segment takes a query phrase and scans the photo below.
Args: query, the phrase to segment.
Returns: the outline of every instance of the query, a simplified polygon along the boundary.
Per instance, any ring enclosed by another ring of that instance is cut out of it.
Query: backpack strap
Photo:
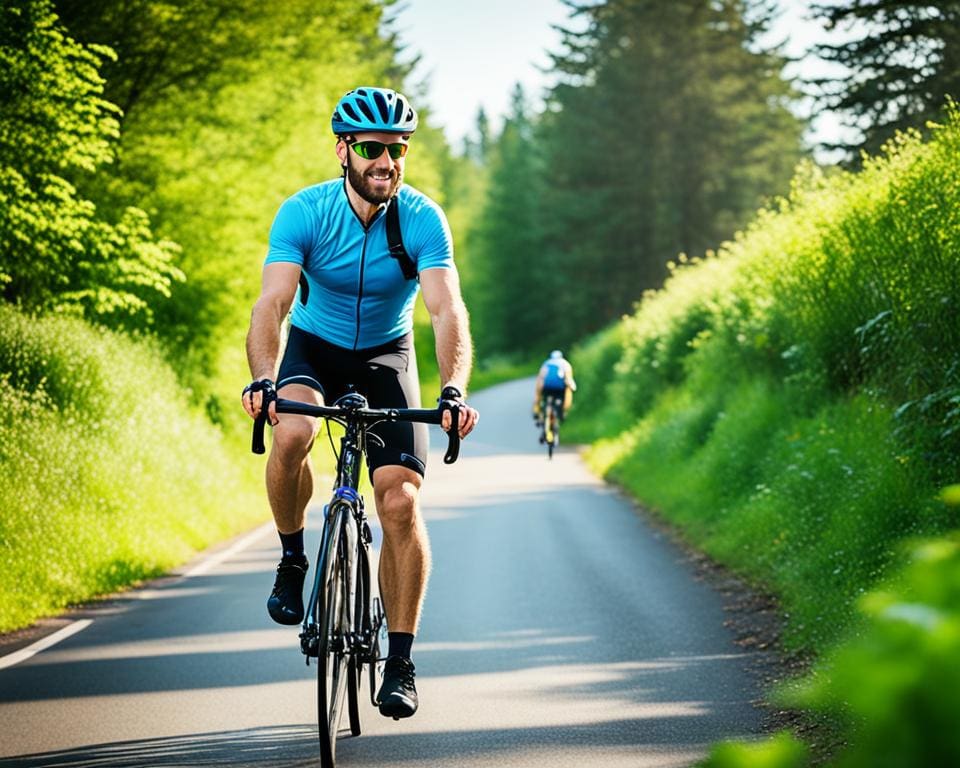
[[[389,250],[391,257],[397,260],[403,274],[407,280],[419,279],[417,267],[409,255],[403,243],[399,219],[399,208],[395,196],[389,203],[386,210],[386,231]],[[309,293],[309,285],[302,271],[299,278],[300,294],[300,300],[303,305],[307,305]]]
[[[386,212],[386,232],[390,255],[397,260],[403,274],[407,280],[418,279],[418,272],[416,264],[409,255],[403,243],[399,218],[399,207],[396,196],[388,204]]]
[[[309,291],[309,285],[302,271],[299,277],[300,297],[300,301],[302,305],[306,306],[308,301]]]

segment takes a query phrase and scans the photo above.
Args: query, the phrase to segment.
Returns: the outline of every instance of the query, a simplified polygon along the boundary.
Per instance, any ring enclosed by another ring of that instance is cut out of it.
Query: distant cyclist
[[[543,401],[547,397],[554,396],[561,405],[558,415],[561,422],[572,404],[573,393],[576,389],[572,366],[564,357],[560,350],[553,350],[540,368],[536,382],[536,390],[534,406],[534,417],[539,425],[541,418]]]
[[[299,415],[275,413],[276,397],[329,405],[353,388],[368,399],[371,407],[420,407],[420,397],[413,337],[413,307],[419,289],[433,322],[443,399],[460,403],[460,425],[451,425],[447,413],[443,429],[457,429],[464,438],[477,423],[478,413],[463,402],[471,367],[472,345],[453,255],[451,234],[443,210],[424,194],[402,183],[407,151],[419,118],[405,96],[387,88],[359,87],[341,97],[332,115],[332,129],[343,177],[306,187],[283,202],[273,222],[262,277],[262,291],[253,309],[246,346],[253,382],[243,391],[242,404],[252,418],[266,405],[273,429],[273,443],[266,470],[267,492],[283,550],[267,608],[271,617],[280,624],[299,624],[304,614],[302,591],[308,565],[303,542],[305,511],[314,487],[309,452],[317,432],[317,419]],[[430,565],[428,534],[419,510],[419,492],[426,469],[427,427],[421,424],[381,423],[370,430],[375,439],[368,441],[368,462],[383,539],[378,573],[389,625],[389,649],[378,703],[384,716],[409,717],[419,706],[410,652],[420,616]],[[281,328],[292,306],[286,349],[281,349]]]

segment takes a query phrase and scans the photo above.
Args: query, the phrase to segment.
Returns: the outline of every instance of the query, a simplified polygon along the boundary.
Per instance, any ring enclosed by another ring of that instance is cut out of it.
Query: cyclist
[[[556,397],[561,406],[557,417],[562,421],[567,411],[572,405],[573,392],[576,388],[572,366],[563,356],[562,351],[558,350],[553,350],[541,366],[536,381],[536,389],[534,405],[534,418],[539,427],[541,421],[542,405],[545,398],[551,396]]]
[[[255,418],[266,402],[274,438],[266,469],[267,492],[281,541],[282,555],[267,608],[274,622],[293,625],[303,621],[303,585],[308,566],[303,544],[304,513],[314,488],[309,453],[318,429],[317,419],[275,412],[275,397],[330,404],[352,389],[366,396],[372,407],[420,407],[418,381],[412,334],[414,301],[419,288],[432,318],[444,400],[460,403],[460,424],[452,426],[447,412],[442,428],[455,428],[466,438],[480,415],[463,401],[472,362],[472,345],[447,222],[442,209],[427,196],[402,183],[408,144],[417,126],[418,116],[404,95],[381,87],[359,87],[343,95],[332,114],[332,126],[343,177],[310,186],[289,197],[280,207],[272,224],[262,278],[262,291],[253,308],[246,346],[253,382],[244,389],[242,400],[246,413]],[[425,424],[383,424],[370,429],[384,444],[369,441],[368,462],[377,511],[383,531],[379,577],[390,628],[388,657],[378,703],[382,715],[409,718],[419,707],[410,652],[420,616],[430,564],[429,541],[419,509],[419,492],[425,472],[428,436]],[[408,276],[388,247],[387,206],[397,206],[404,249],[415,264],[415,275]],[[281,360],[281,327],[292,305],[289,333]]]

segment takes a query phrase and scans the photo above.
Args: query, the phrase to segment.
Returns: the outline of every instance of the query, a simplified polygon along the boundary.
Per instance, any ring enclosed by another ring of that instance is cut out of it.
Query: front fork
[[[383,620],[383,612],[377,599],[376,606],[371,606],[369,598],[370,582],[369,551],[373,535],[363,512],[363,500],[356,492],[346,488],[338,490],[334,502],[324,507],[324,532],[313,587],[300,637],[302,651],[309,667],[310,657],[319,657],[320,623],[319,609],[324,571],[323,555],[326,551],[330,527],[328,523],[331,508],[341,514],[338,523],[341,527],[340,546],[344,547],[344,557],[346,561],[347,593],[344,607],[345,617],[344,625],[350,629],[346,632],[335,633],[330,639],[330,646],[337,652],[356,655],[362,663],[376,660],[371,658],[375,652],[374,640]],[[358,605],[358,589],[364,579],[368,593],[362,603]],[[357,614],[374,607],[366,618]],[[365,565],[365,573],[360,574],[361,562]]]

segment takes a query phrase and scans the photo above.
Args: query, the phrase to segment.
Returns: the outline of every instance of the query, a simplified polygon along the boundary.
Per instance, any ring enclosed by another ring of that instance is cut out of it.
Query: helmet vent
[[[384,123],[389,123],[389,109],[386,100],[380,92],[375,92],[373,95],[374,101],[380,114],[381,121]]]
[[[404,114],[404,108],[405,106],[402,99],[398,99],[395,106],[394,111],[392,123],[399,124],[403,120]]]
[[[366,102],[362,101],[357,102],[357,106],[363,114],[366,119],[371,122],[376,122],[376,118]]]
[[[345,103],[341,106],[343,110],[351,121],[359,121],[359,116],[350,104]]]

